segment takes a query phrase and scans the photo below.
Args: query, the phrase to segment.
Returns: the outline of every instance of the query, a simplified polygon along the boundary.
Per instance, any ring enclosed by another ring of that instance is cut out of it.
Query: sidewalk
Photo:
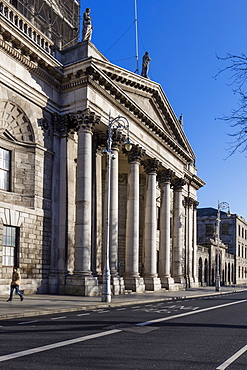
[[[8,319],[22,317],[69,312],[93,309],[97,309],[111,307],[119,307],[128,305],[146,303],[169,300],[175,300],[183,298],[189,298],[212,295],[216,295],[233,292],[238,292],[247,290],[247,287],[222,287],[220,292],[216,292],[214,287],[202,287],[197,289],[192,288],[185,291],[162,291],[156,292],[134,293],[117,296],[112,296],[112,303],[106,303],[101,301],[101,297],[89,297],[75,296],[53,295],[43,294],[29,295],[25,296],[24,300],[21,302],[18,296],[14,294],[12,302],[7,302],[8,297],[0,296],[0,319]]]

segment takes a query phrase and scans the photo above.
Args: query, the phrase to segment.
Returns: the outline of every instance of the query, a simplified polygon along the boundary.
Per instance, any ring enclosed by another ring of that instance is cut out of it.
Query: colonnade
[[[116,137],[113,141],[112,152],[115,158],[112,162],[110,188],[111,197],[110,202],[110,267],[114,295],[123,292],[123,288],[137,292],[148,290],[154,291],[163,288],[173,289],[184,288],[185,284],[197,282],[196,245],[196,206],[196,202],[190,197],[184,198],[183,191],[185,180],[177,177],[171,169],[162,168],[160,162],[154,158],[142,159],[146,153],[140,146],[134,145],[130,152],[125,152],[128,162],[126,213],[125,258],[125,271],[123,277],[119,277],[118,266],[118,219],[119,215],[118,202],[118,178],[119,174],[118,161],[120,137]],[[78,129],[78,147],[76,185],[76,209],[74,274],[66,280],[66,291],[77,294],[92,295],[99,293],[99,279],[96,275],[92,263],[92,249],[97,256],[97,238],[93,237],[92,218],[92,167],[92,145],[93,129],[96,122],[92,119],[83,120]],[[146,180],[143,243],[142,263],[144,267],[144,273],[140,276],[140,242],[139,238],[140,222],[140,168],[141,164],[144,168]],[[160,223],[159,237],[157,233],[157,184],[159,184],[160,192]],[[173,207],[171,196],[171,187],[173,191]],[[102,172],[101,166],[95,170]],[[157,262],[157,250],[159,251]],[[101,213],[98,217],[103,217]]]

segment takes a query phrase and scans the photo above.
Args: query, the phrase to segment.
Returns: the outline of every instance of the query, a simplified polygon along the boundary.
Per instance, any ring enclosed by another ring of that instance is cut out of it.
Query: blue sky
[[[156,82],[160,83],[178,118],[183,113],[184,123],[184,130],[196,156],[196,164],[198,171],[198,176],[206,182],[205,186],[198,191],[199,207],[217,207],[218,201],[229,202],[232,212],[242,216],[247,220],[247,205],[245,188],[247,181],[247,153],[237,153],[227,159],[228,154],[227,150],[228,144],[233,139],[227,134],[235,132],[228,124],[218,118],[228,115],[238,106],[237,96],[233,94],[230,84],[229,74],[222,74],[216,80],[214,77],[218,71],[226,66],[225,62],[218,60],[216,56],[225,57],[227,53],[238,54],[247,53],[247,0],[137,0],[139,37],[139,71],[141,67],[141,59],[144,53],[148,51],[152,59],[149,72],[149,77]],[[87,7],[91,8],[91,15],[94,29],[91,41],[111,62],[133,72],[136,70],[135,47],[134,0],[107,0],[103,1],[95,0],[81,0],[81,12]]]

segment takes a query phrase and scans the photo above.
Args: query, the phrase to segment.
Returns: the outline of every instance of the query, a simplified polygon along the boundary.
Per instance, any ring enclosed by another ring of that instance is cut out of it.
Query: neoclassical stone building
[[[220,263],[219,267],[221,280],[221,284],[227,285],[231,284],[246,285],[247,281],[247,223],[244,218],[235,214],[228,215],[223,210],[220,213]],[[215,283],[216,266],[217,244],[215,240],[215,234],[217,214],[217,209],[209,207],[207,208],[198,208],[197,213],[197,221],[198,265],[198,280],[203,285],[214,285]]]
[[[137,291],[166,289],[181,289],[198,284],[196,220],[197,190],[205,184],[197,175],[195,164],[195,155],[184,133],[181,121],[175,115],[162,88],[159,84],[110,63],[90,41],[75,42],[75,23],[78,17],[79,5],[76,0],[56,1],[51,9],[56,30],[45,27],[44,21],[50,2],[44,3],[41,11],[37,0],[32,7],[23,7],[23,1],[0,0],[0,185],[0,293],[7,293],[13,265],[18,265],[22,275],[22,287],[25,292],[42,292],[93,295],[101,295],[106,235],[106,193],[110,186],[111,199],[109,206],[110,234],[109,232],[111,283],[113,294],[122,294],[126,290]],[[115,130],[112,141],[111,181],[107,184],[107,171],[105,149],[107,145],[109,121],[120,116],[129,122],[129,138],[133,146],[129,152],[124,149],[125,133]]]

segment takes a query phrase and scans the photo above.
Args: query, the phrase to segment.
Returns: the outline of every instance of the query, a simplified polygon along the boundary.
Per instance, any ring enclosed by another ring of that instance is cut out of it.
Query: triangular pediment
[[[159,126],[164,128],[167,132],[168,133],[172,135],[172,130],[169,130],[169,128],[161,113],[158,108],[157,108],[153,98],[150,96],[146,96],[143,94],[138,94],[138,92],[134,92],[128,91],[127,93],[137,104],[139,106],[156,122]]]
[[[152,135],[155,133],[161,137],[165,144],[189,159],[192,160],[196,157],[186,137],[181,123],[176,116],[169,103],[162,88],[159,84],[128,71],[124,70],[119,67],[114,66],[110,63],[103,63],[99,61],[92,61],[91,66],[87,68],[87,74],[92,76],[93,80],[98,82],[99,86],[104,86],[104,89],[126,108],[130,111],[141,121],[146,125]]]

